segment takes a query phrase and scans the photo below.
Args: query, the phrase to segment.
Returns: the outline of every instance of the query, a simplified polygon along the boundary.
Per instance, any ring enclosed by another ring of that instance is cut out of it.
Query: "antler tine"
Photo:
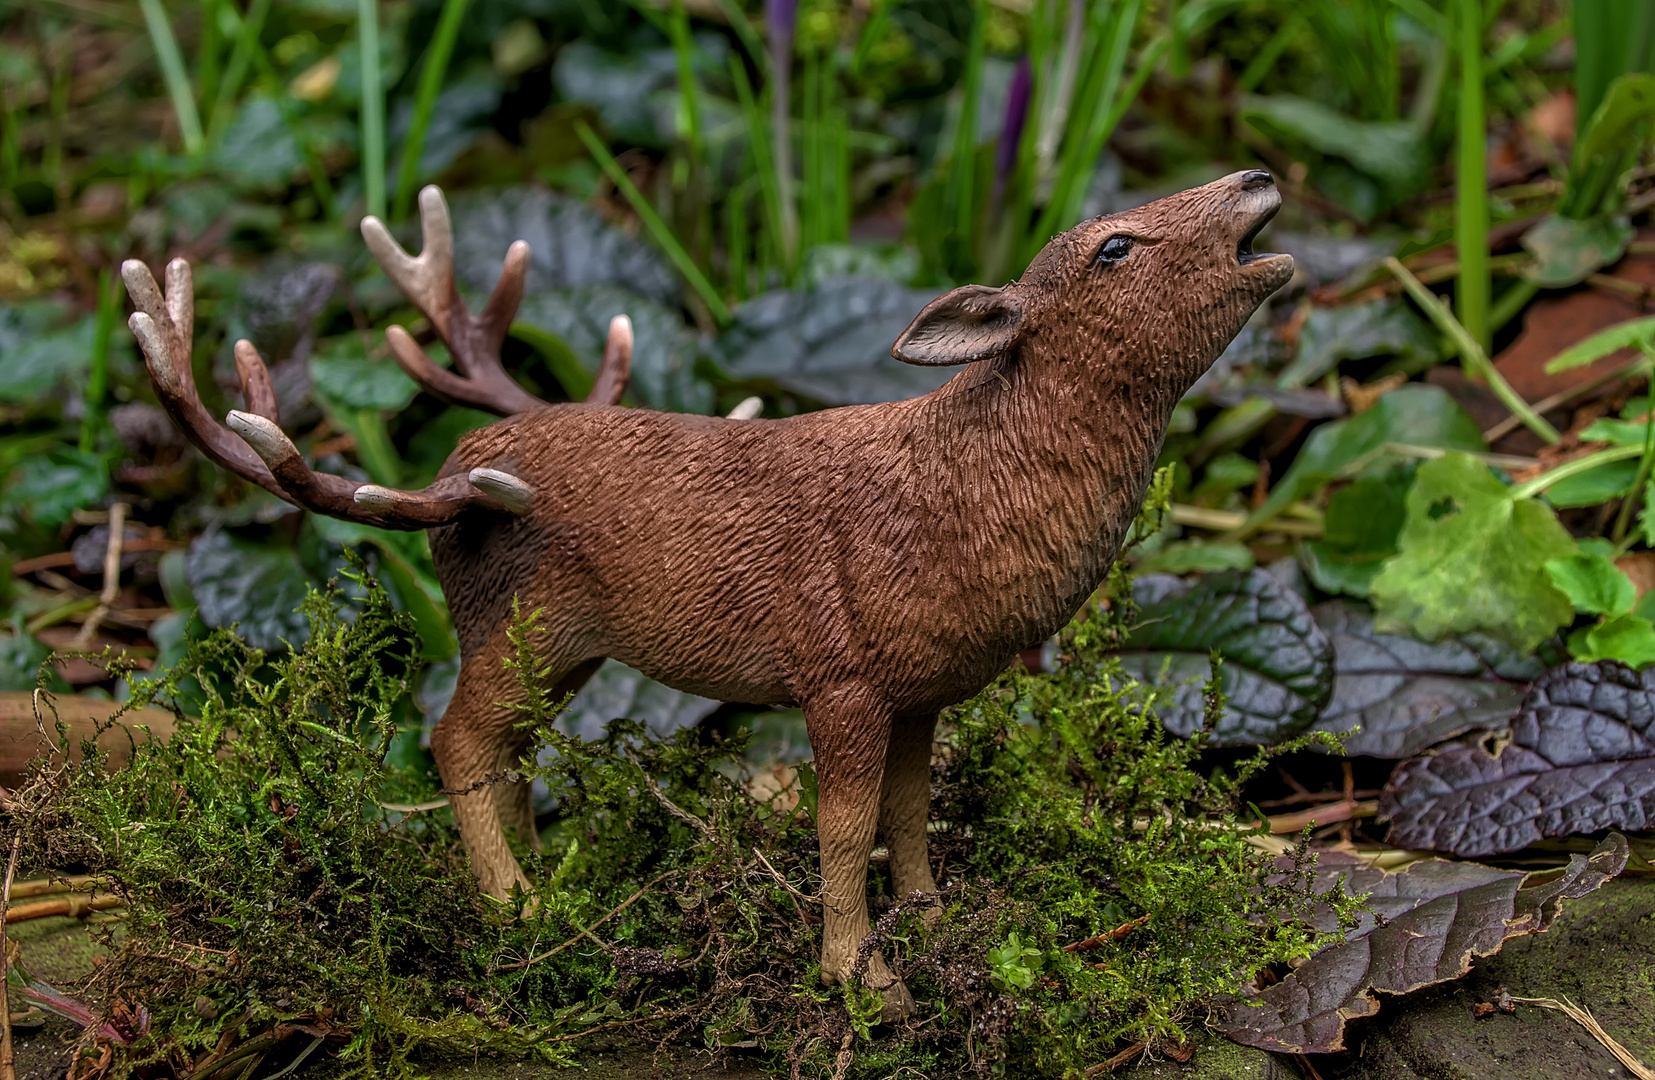
[[[122,278],[137,309],[129,319],[129,326],[140,344],[159,402],[190,441],[212,461],[280,497],[287,497],[263,462],[210,415],[199,400],[190,364],[189,344],[193,335],[189,326],[181,329],[176,319],[193,318],[193,300],[189,268],[181,259],[168,266],[169,293],[164,296],[147,267],[139,260],[129,260],[122,264]]]
[[[408,256],[377,217],[364,217],[361,227],[364,240],[389,277],[425,314],[453,356],[455,374],[439,369],[404,330],[392,327],[386,335],[401,368],[424,389],[451,402],[507,416],[545,406],[545,402],[523,390],[502,368],[499,353],[523,294],[529,263],[529,246],[520,240],[510,246],[499,279],[481,315],[472,317],[461,300],[454,284],[452,227],[446,203],[439,188],[428,186],[419,195],[424,247],[417,258]]]
[[[233,352],[247,410],[279,425],[278,403],[268,370],[255,347],[245,339],[236,342]]]
[[[419,200],[422,234],[422,250],[418,257],[409,256],[391,235],[387,227],[377,216],[369,215],[363,218],[360,227],[365,243],[388,277],[426,316],[444,339],[448,339],[450,309],[456,306],[458,299],[454,284],[452,226],[445,200],[437,187],[431,184],[420,191]]]
[[[634,341],[632,323],[627,315],[615,315],[610,323],[605,349],[599,372],[593,387],[586,398],[586,402],[613,405],[618,404],[628,383]]]

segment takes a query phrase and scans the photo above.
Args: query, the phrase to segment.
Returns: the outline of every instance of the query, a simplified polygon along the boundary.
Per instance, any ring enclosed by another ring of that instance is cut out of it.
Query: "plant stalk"
[[[467,0],[445,0],[439,21],[427,50],[417,89],[409,131],[403,145],[395,193],[392,204],[394,219],[405,220],[410,213],[425,142],[467,6]]]
[[[364,191],[367,213],[383,218],[386,214],[385,106],[380,61],[378,0],[358,0],[359,27],[361,106],[360,118]]]
[[[1455,289],[1460,324],[1485,354],[1491,349],[1489,314],[1491,288],[1488,261],[1489,215],[1486,170],[1486,131],[1482,61],[1483,20],[1481,0],[1459,0],[1457,28],[1461,70],[1461,95],[1458,121],[1456,239],[1461,270]]]
[[[189,76],[175,37],[160,0],[138,0],[162,72],[179,126],[186,153],[192,157],[201,153],[205,147],[205,140]]]

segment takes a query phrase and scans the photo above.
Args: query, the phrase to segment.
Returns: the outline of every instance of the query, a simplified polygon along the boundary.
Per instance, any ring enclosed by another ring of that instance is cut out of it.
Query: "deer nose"
[[[1273,175],[1266,170],[1249,170],[1240,175],[1242,190],[1251,191],[1273,186]]]

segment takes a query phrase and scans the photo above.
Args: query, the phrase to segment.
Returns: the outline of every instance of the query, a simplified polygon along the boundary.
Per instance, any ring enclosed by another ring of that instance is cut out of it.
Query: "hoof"
[[[901,980],[892,977],[891,982],[880,989],[884,1000],[880,1016],[881,1023],[896,1024],[915,1014],[916,1008],[913,998]]]

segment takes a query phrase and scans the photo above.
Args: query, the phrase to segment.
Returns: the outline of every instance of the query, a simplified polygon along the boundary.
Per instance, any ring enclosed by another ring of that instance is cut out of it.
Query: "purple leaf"
[[[1268,989],[1224,1002],[1221,1028],[1234,1041],[1268,1050],[1295,1053],[1329,1053],[1342,1050],[1345,1020],[1376,1014],[1381,1004],[1376,992],[1399,994],[1456,978],[1468,972],[1472,958],[1496,953],[1506,940],[1546,930],[1557,917],[1563,900],[1583,896],[1623,870],[1630,853],[1625,838],[1615,833],[1588,856],[1574,856],[1561,875],[1528,875],[1469,863],[1428,860],[1392,873],[1358,864],[1352,857],[1322,851],[1315,888],[1325,894],[1338,887],[1350,896],[1368,894],[1371,910],[1341,943],[1321,951]],[[1330,909],[1323,905],[1311,922],[1326,930],[1337,926]]]
[[[1605,661],[1554,668],[1535,683],[1512,722],[1512,742],[1495,756],[1476,744],[1452,744],[1434,755],[1407,761],[1395,771],[1380,801],[1380,813],[1391,818],[1390,843],[1396,846],[1444,851],[1467,858],[1520,849],[1543,838],[1594,832],[1608,828],[1643,829],[1655,821],[1655,669],[1639,674],[1617,663]]]

